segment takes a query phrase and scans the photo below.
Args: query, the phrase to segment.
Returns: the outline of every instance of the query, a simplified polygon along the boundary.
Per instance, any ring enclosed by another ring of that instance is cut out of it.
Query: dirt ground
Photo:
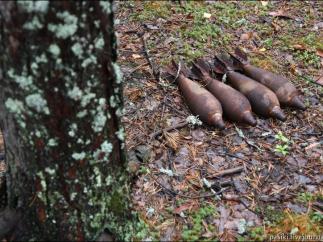
[[[188,240],[262,240],[281,233],[292,235],[322,235],[322,156],[322,130],[323,124],[322,87],[323,81],[322,2],[256,1],[199,1],[186,2],[182,1],[122,1],[116,3],[116,29],[118,33],[119,62],[124,73],[125,123],[127,134],[127,146],[132,168],[137,171],[132,197],[135,209],[139,214],[142,222],[148,225],[147,232],[137,238],[165,240],[183,239]],[[253,64],[285,76],[295,84],[307,107],[306,112],[284,107],[287,118],[285,122],[257,117],[257,127],[245,126],[225,120],[226,130],[220,131],[206,125],[185,125],[186,118],[191,114],[176,85],[160,78],[157,73],[173,59],[182,59],[187,65],[196,57],[211,57],[218,51],[234,49],[238,45],[246,50]],[[164,129],[176,126],[180,127],[169,131]],[[158,131],[160,135],[154,136]]]

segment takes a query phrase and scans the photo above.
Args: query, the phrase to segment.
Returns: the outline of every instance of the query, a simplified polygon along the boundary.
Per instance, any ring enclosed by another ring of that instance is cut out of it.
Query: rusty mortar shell
[[[265,117],[273,117],[278,119],[282,121],[286,121],[286,118],[282,110],[281,110],[279,101],[275,93],[265,86],[242,74],[232,71],[227,72],[227,77],[231,85],[238,90],[247,97],[251,104],[254,112],[261,115]]]
[[[214,126],[220,129],[224,129],[225,125],[222,118],[223,112],[222,107],[220,103],[211,93],[196,82],[188,78],[187,75],[189,75],[189,71],[184,64],[180,63],[178,65],[173,61],[171,66],[166,69],[166,73],[178,82],[179,90],[180,90],[188,106],[194,115],[198,115],[201,120],[209,125]]]
[[[195,75],[203,84],[220,102],[222,106],[223,111],[226,117],[230,120],[241,123],[246,123],[250,125],[255,126],[257,122],[253,115],[250,103],[246,97],[236,90],[230,86],[220,81],[215,79],[210,76],[210,66],[205,60],[199,59],[193,65],[192,71]]]
[[[303,110],[307,109],[304,104],[300,99],[297,91],[294,85],[282,76],[278,75],[257,67],[247,64],[245,65],[243,65],[243,69],[246,74],[253,79],[264,85],[272,90],[276,95],[281,104],[287,106],[291,106]]]
[[[201,120],[207,124],[215,126],[220,129],[224,129],[225,125],[222,118],[223,111],[220,103],[211,93],[197,83],[193,81],[181,74],[180,74],[178,78],[178,82],[179,88],[185,99],[190,109],[194,115],[198,115]]]
[[[232,53],[231,56],[240,62],[240,67],[242,67],[244,73],[248,76],[264,85],[273,91],[276,95],[280,103],[285,106],[289,106],[297,108],[303,110],[307,109],[304,104],[301,100],[299,96],[298,92],[294,85],[286,78],[280,75],[275,74],[271,72],[254,66],[250,64],[245,53],[241,49],[237,48],[234,55]]]

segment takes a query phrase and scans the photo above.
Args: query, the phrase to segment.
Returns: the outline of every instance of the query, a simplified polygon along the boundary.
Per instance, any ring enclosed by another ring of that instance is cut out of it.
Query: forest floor
[[[119,62],[124,74],[124,99],[126,113],[123,121],[126,127],[127,145],[131,167],[136,172],[132,196],[134,207],[143,223],[147,224],[147,232],[137,235],[138,239],[179,240],[237,240],[244,241],[269,239],[276,235],[322,235],[323,210],[322,175],[323,141],[322,137],[323,125],[322,87],[323,83],[323,30],[323,2],[317,1],[199,1],[183,2],[175,1],[121,1],[116,4],[115,24],[118,35]],[[196,57],[212,57],[217,51],[234,49],[238,45],[246,50],[253,64],[288,77],[298,89],[307,107],[306,111],[284,108],[287,118],[285,122],[257,117],[257,127],[244,126],[225,120],[226,127],[222,132],[207,125],[193,126],[185,124],[186,119],[191,113],[185,103],[175,83],[168,83],[157,75],[172,59],[183,59],[187,65]],[[163,130],[173,126],[179,128],[172,130]],[[152,135],[159,131],[160,135]]]
[[[132,197],[134,208],[138,213],[142,224],[147,224],[147,230],[137,235],[137,239],[174,240],[197,240],[244,241],[269,239],[276,235],[322,235],[323,209],[323,190],[322,185],[323,157],[322,140],[323,122],[322,89],[323,81],[323,21],[323,2],[317,1],[222,1],[199,1],[185,2],[181,5],[176,1],[121,1],[116,3],[115,21],[118,38],[119,62],[124,74],[124,92],[125,116],[123,120],[127,135],[127,146],[131,168],[135,173]],[[247,50],[252,63],[288,77],[296,86],[306,103],[307,111],[284,108],[287,118],[285,122],[257,117],[258,124],[255,128],[226,121],[226,127],[222,132],[206,125],[195,126],[187,125],[186,118],[191,114],[175,84],[162,79],[156,81],[157,73],[173,59],[183,59],[188,65],[195,57],[211,57],[219,50],[233,50],[237,45]],[[0,133],[0,155],[4,151]],[[163,130],[178,126],[172,130]]]

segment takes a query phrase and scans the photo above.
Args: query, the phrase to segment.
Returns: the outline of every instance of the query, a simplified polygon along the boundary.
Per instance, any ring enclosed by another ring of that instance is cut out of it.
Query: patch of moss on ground
[[[315,51],[311,51],[305,50],[306,51],[301,50],[297,50],[294,52],[294,56],[296,60],[300,62],[306,67],[312,66],[317,69],[319,69],[321,64],[320,59],[319,55],[318,57]]]
[[[268,205],[270,206],[266,206],[265,210],[263,211],[265,216],[264,221],[267,225],[274,225],[283,219],[284,215],[282,211],[278,210],[272,206]]]
[[[166,19],[171,13],[170,8],[171,10],[171,3],[166,1],[147,1],[143,3],[143,7],[142,11],[133,13],[129,16],[132,21],[140,21],[138,22],[147,21],[153,21],[159,18],[164,18]]]
[[[160,236],[158,232],[154,231],[154,229],[149,227],[149,226],[143,219],[139,218],[139,219],[136,225],[135,224],[136,229],[136,233],[134,236],[134,241],[144,241],[146,240],[155,241],[153,240],[158,241]]]
[[[190,216],[190,220],[189,224],[183,226],[182,235],[182,239],[186,241],[193,241],[191,240],[198,241],[206,241],[210,240],[214,241],[215,238],[212,238],[206,239],[201,236],[206,232],[204,228],[203,223],[202,221],[212,216],[218,216],[218,215],[214,206],[212,205],[208,205],[203,207],[202,207],[197,211],[193,212]],[[208,227],[207,229],[211,232],[215,232],[215,226],[209,223],[208,222]]]
[[[261,68],[271,71],[274,71],[278,69],[277,63],[268,55],[264,56],[260,55],[262,56],[255,56],[250,58],[250,62],[254,65]]]
[[[265,234],[265,230],[263,226],[258,226],[260,227],[247,228],[247,232],[246,235],[237,237],[237,240],[242,242],[243,241],[265,241],[266,238]]]

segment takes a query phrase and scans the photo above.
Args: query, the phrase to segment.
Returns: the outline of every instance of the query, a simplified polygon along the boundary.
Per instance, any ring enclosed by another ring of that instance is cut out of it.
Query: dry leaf
[[[3,150],[4,146],[3,148],[3,136],[0,130],[0,150]]]
[[[297,65],[293,64],[290,65],[290,70],[292,74],[297,75],[295,74],[300,75],[301,75],[301,71],[297,68]]]
[[[210,15],[212,14],[204,12],[203,17],[208,19],[212,16]]]
[[[224,241],[235,241],[237,240],[235,236],[235,232],[231,230],[225,229],[225,230],[221,235],[220,240],[221,242]]]
[[[141,89],[139,88],[129,88],[125,90],[125,94],[129,99],[129,100],[133,102],[139,100],[143,95],[143,93]]]
[[[179,215],[180,214],[185,211],[188,210],[190,210],[192,208],[193,204],[191,203],[186,203],[188,204],[184,204],[174,209],[174,213]]]
[[[269,15],[275,17],[280,17],[293,19],[294,18],[290,16],[286,13],[285,12],[283,9],[279,9],[281,10],[270,12],[269,11]]]
[[[253,32],[246,32],[248,33],[243,33],[240,37],[240,41],[249,40],[253,38],[254,34]]]
[[[265,52],[267,50],[264,48],[259,49],[260,52]]]
[[[132,56],[135,60],[136,59],[142,58],[141,55],[136,54],[132,54]]]
[[[316,54],[321,57],[323,57],[323,50],[321,49],[317,49]]]
[[[272,20],[271,25],[275,28],[273,29],[277,32],[281,30],[281,26],[276,23],[273,21]]]
[[[178,148],[178,144],[180,140],[179,134],[178,132],[168,133],[170,132],[165,132],[163,133],[168,146],[172,148],[172,149],[176,151]]]
[[[189,20],[194,20],[194,15],[191,14],[193,13],[189,13],[185,18]]]
[[[267,6],[268,5],[268,1],[261,1],[262,6]]]
[[[323,76],[321,76],[316,82],[321,85],[323,85]]]
[[[217,234],[214,232],[207,231],[206,233],[202,234],[202,237],[205,238],[212,238],[216,237]]]
[[[299,50],[306,50],[306,48],[304,44],[296,44],[292,46],[294,49]]]

